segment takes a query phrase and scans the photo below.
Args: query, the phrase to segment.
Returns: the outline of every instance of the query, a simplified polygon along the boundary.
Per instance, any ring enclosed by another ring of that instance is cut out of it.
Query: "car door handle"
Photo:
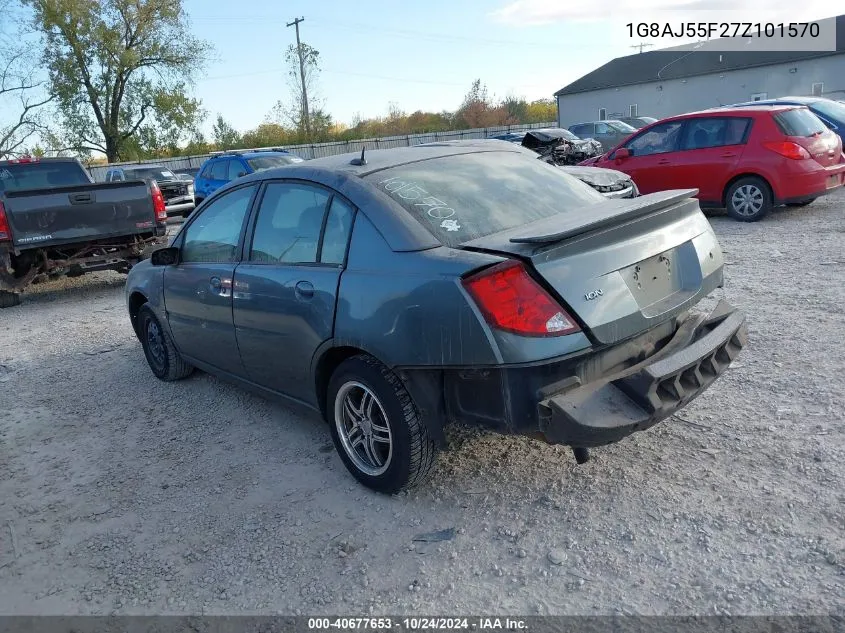
[[[220,278],[215,276],[209,279],[209,286],[210,292],[222,297],[227,297],[231,296],[232,283],[230,279],[223,280]]]
[[[657,164],[660,165],[665,165],[670,163],[670,160],[666,159],[660,159]]]
[[[311,299],[314,295],[314,288],[313,284],[307,281],[299,281],[295,286],[295,294],[298,298],[303,299]]]
[[[736,155],[735,153],[729,152],[728,153],[724,153],[720,156],[726,158],[731,157],[735,157]]]

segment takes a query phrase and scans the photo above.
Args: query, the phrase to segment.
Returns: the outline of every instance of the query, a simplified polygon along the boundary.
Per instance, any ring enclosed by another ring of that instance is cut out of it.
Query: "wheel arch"
[[[330,341],[317,351],[312,367],[312,373],[316,402],[320,413],[324,420],[329,421],[327,395],[329,382],[336,369],[347,359],[363,354],[370,356],[395,372],[409,393],[432,437],[439,446],[445,445],[444,423],[445,419],[445,403],[443,373],[441,368],[434,368],[422,370],[405,370],[392,367],[371,351],[354,345],[336,344]]]
[[[142,292],[135,290],[130,295],[128,299],[128,307],[131,324],[137,336],[138,330],[137,318],[141,308],[145,304],[149,302],[148,298]]]
[[[772,197],[773,203],[776,199],[775,192],[770,180],[760,173],[754,172],[744,172],[734,176],[724,185],[721,196],[721,204],[724,209],[727,205],[727,194],[731,187],[738,181],[742,179],[751,177],[759,179],[767,186]]]

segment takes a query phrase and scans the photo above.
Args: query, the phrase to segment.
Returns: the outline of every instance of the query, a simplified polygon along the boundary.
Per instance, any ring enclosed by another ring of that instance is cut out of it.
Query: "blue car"
[[[845,103],[821,97],[782,97],[780,98],[747,102],[725,107],[736,107],[770,105],[796,105],[805,106],[812,112],[831,130],[840,136],[845,144]]]
[[[226,184],[240,177],[267,169],[275,168],[291,164],[302,162],[302,158],[284,150],[253,150],[249,151],[237,151],[223,152],[207,160],[200,169],[194,183],[195,197],[195,202],[197,206],[207,197]]]

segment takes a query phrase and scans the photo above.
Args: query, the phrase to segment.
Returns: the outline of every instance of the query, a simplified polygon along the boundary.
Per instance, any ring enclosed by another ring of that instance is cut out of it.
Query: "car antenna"
[[[365,157],[365,151],[366,147],[363,145],[360,158],[356,158],[351,161],[350,160],[350,164],[358,166],[365,165],[367,164]]]

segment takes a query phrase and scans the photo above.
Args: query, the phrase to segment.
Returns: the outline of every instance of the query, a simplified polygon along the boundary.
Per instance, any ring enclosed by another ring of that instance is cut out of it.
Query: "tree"
[[[241,134],[228,122],[218,113],[216,121],[212,128],[212,139],[214,144],[220,149],[230,149],[238,147],[242,141]]]
[[[289,45],[285,55],[285,60],[288,67],[288,83],[290,90],[290,98],[288,104],[278,102],[275,109],[281,113],[302,135],[307,141],[315,119],[315,113],[323,113],[323,103],[316,98],[316,90],[319,73],[319,51],[303,42],[298,45]],[[302,66],[300,68],[300,54]]]
[[[209,49],[208,45],[190,35],[181,0],[20,0],[32,9],[32,25],[44,38],[43,62],[49,73],[50,92],[55,96],[69,145],[79,150],[104,152],[109,162],[118,160],[139,147],[176,143],[192,131],[200,114],[199,102],[186,96],[187,87],[205,62]]]
[[[17,154],[37,131],[44,129],[41,113],[41,107],[51,101],[51,97],[40,93],[43,83],[35,80],[31,70],[26,69],[26,61],[22,51],[0,50],[0,105],[12,113],[8,120],[0,122],[0,159]]]
[[[476,79],[472,84],[470,90],[465,96],[461,106],[456,113],[456,118],[468,128],[480,128],[506,124],[508,120],[508,114],[504,107],[495,105],[493,101],[489,96],[486,86],[482,84],[480,79]]]

